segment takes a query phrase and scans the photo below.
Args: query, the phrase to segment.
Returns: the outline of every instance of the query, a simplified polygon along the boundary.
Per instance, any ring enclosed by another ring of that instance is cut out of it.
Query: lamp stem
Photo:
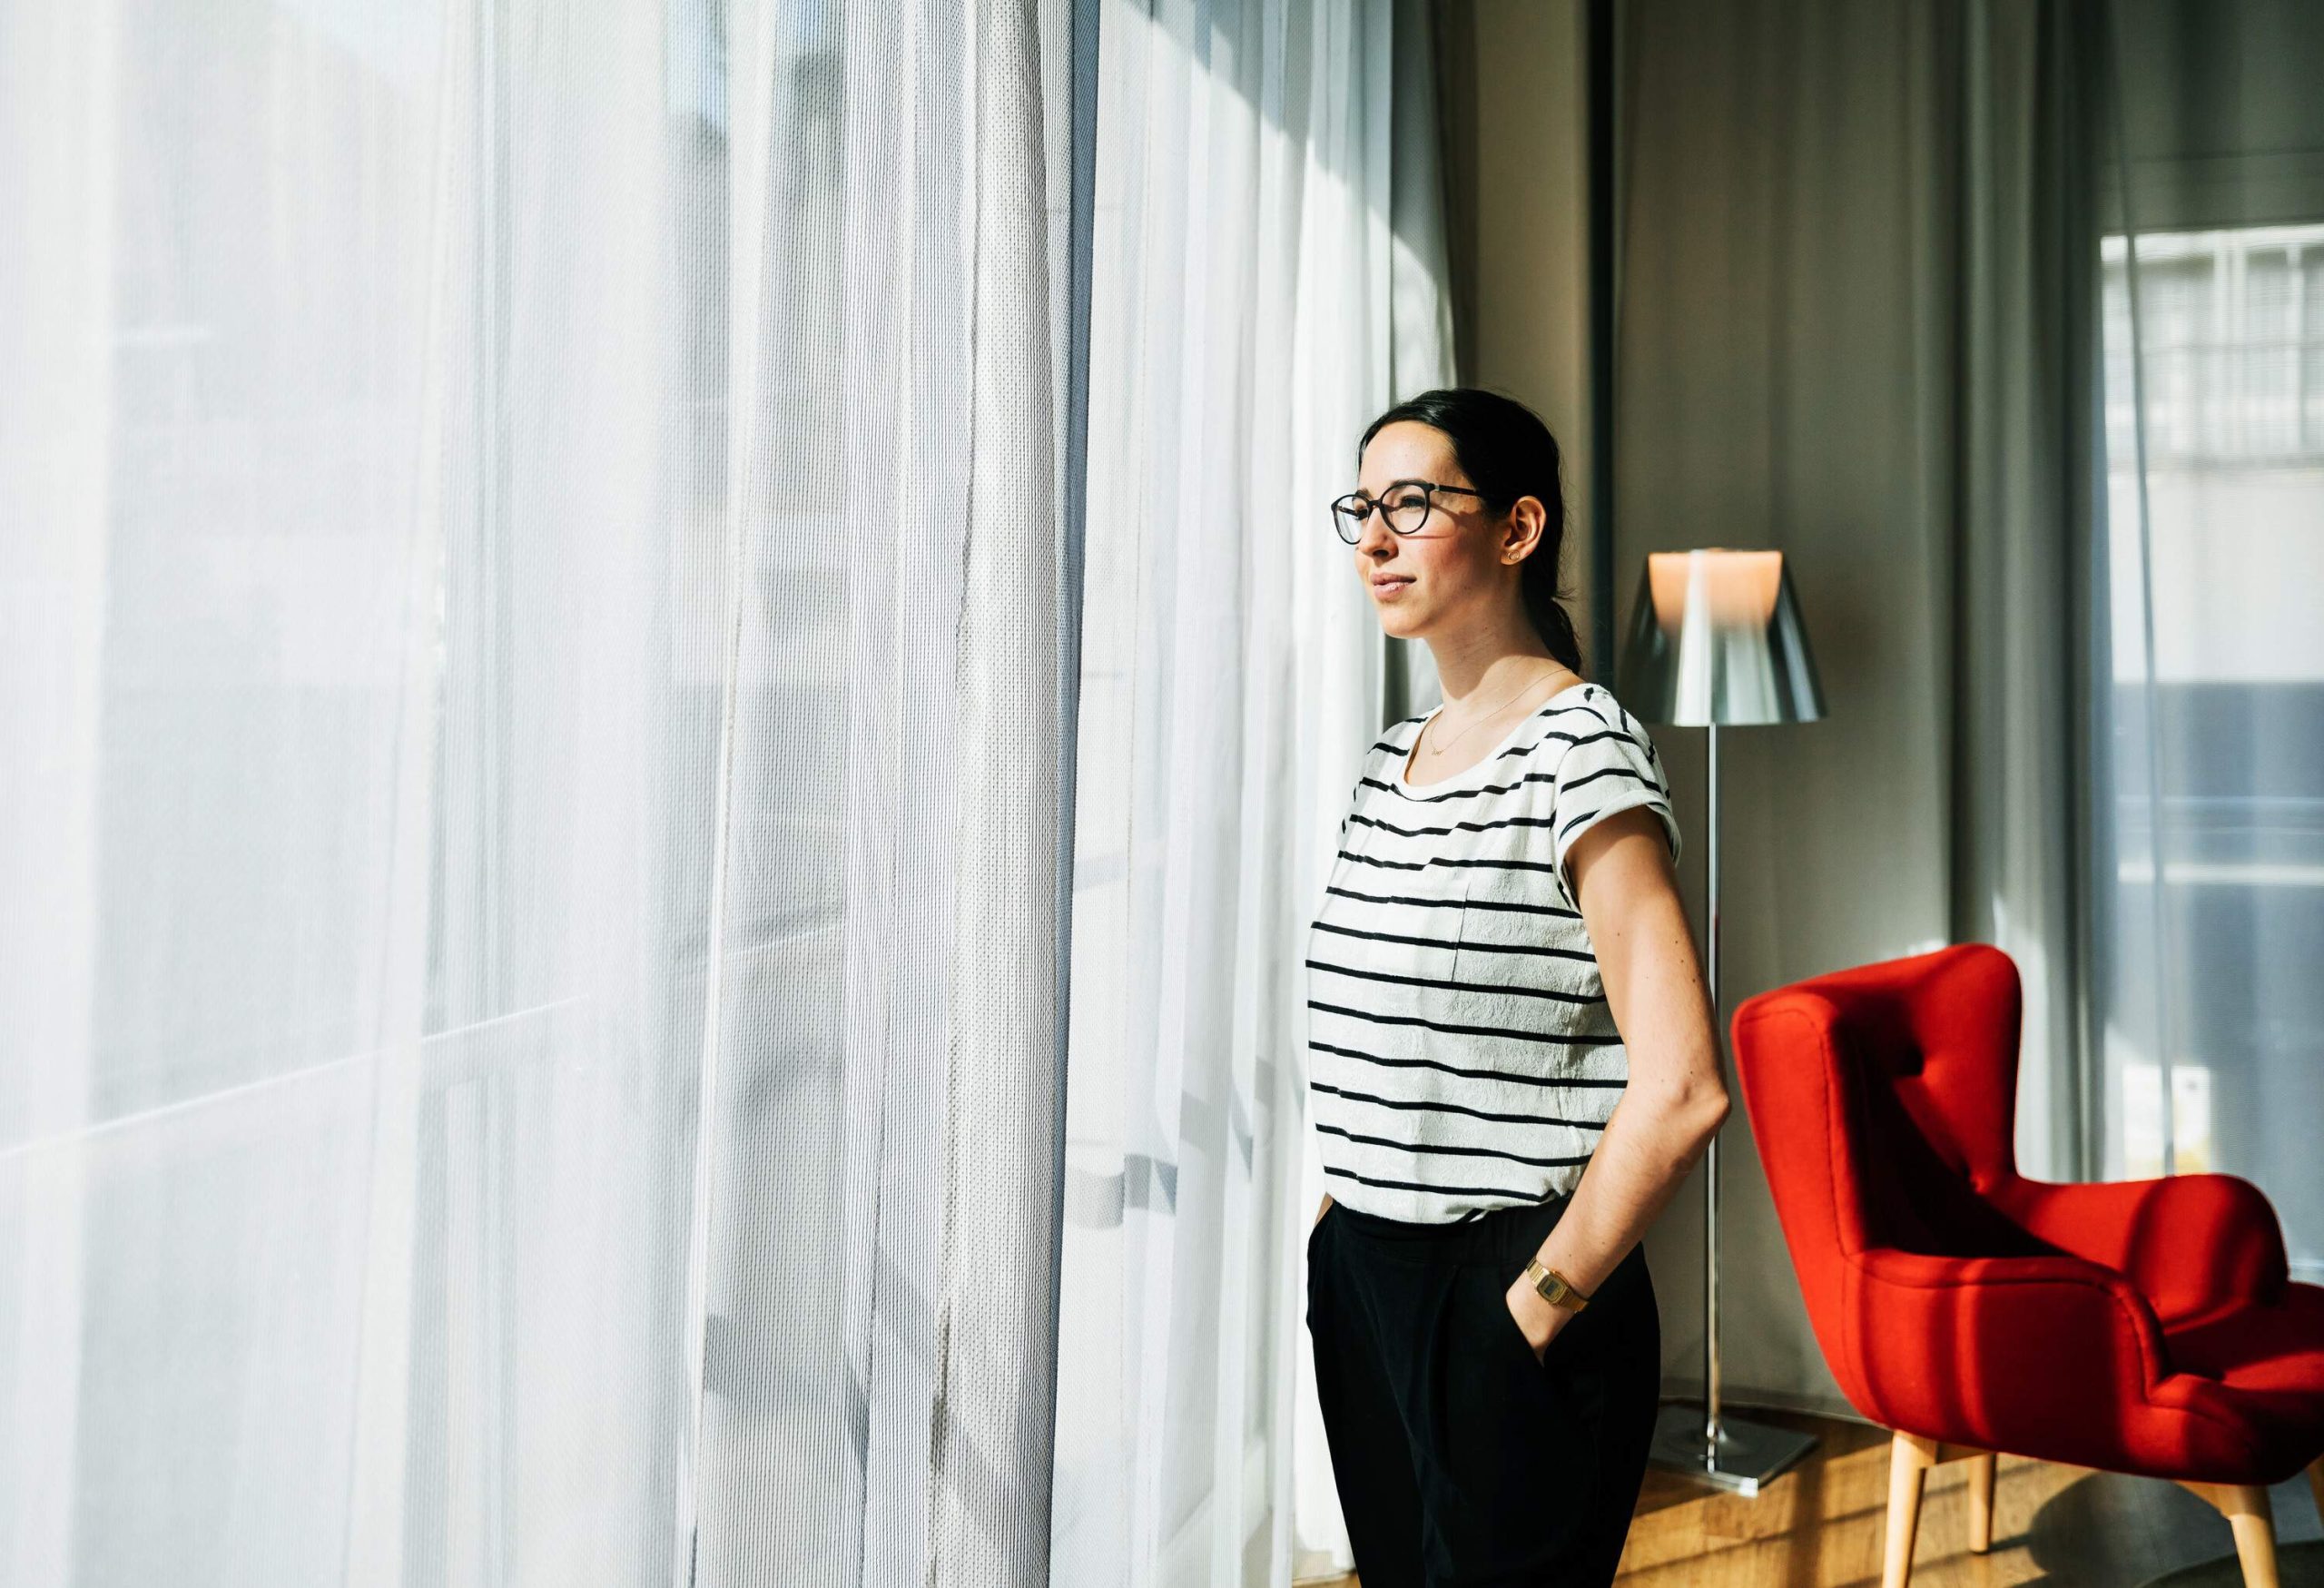
[[[1721,1435],[1718,1294],[1720,1240],[1718,1217],[1719,1188],[1718,1135],[1713,1132],[1705,1155],[1706,1203],[1705,1244],[1705,1436],[1707,1446],[1715,1452]],[[1719,992],[1718,727],[1715,722],[1709,725],[1707,765],[1708,788],[1707,858],[1709,905],[1708,979],[1714,1041],[1714,1058],[1725,1080],[1724,1034]]]

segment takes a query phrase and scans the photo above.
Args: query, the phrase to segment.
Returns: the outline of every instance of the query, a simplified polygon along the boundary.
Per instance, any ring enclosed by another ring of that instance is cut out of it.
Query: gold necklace
[[[1426,746],[1431,756],[1442,755],[1449,751],[1451,747],[1485,721],[1492,720],[1494,715],[1534,686],[1528,685],[1465,727],[1445,743]],[[1442,710],[1431,721],[1431,727],[1442,719]]]

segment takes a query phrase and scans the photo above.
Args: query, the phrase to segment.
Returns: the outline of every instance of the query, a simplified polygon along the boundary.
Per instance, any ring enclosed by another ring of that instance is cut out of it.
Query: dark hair
[[[1386,409],[1367,427],[1356,449],[1359,468],[1364,449],[1382,428],[1397,421],[1418,421],[1446,435],[1458,465],[1492,512],[1505,512],[1519,498],[1531,494],[1544,503],[1547,519],[1535,548],[1521,565],[1521,587],[1526,613],[1554,660],[1586,677],[1576,630],[1561,602],[1557,579],[1567,517],[1561,472],[1561,449],[1544,422],[1524,404],[1496,392],[1472,387],[1428,390]]]

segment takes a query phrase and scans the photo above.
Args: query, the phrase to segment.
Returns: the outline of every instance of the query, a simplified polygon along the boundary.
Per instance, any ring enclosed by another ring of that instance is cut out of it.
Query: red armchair
[[[1853,1406],[1893,1433],[1884,1588],[1907,1582],[1925,1472],[1943,1460],[1971,1459],[1971,1549],[1990,1547],[1994,1452],[2179,1481],[2229,1516],[2248,1588],[2275,1588],[2278,1580],[2267,1486],[2305,1470],[2324,1511],[2324,1287],[2289,1281],[2281,1233],[2270,1202],[2250,1181],[2218,1173],[2084,1185],[2029,1180],[2014,1169],[2014,1126],[2022,992],[2014,962],[1995,946],[1973,942],[1821,976],[1752,997],[1737,1009],[1731,1026],[1739,1088],[1821,1352]]]

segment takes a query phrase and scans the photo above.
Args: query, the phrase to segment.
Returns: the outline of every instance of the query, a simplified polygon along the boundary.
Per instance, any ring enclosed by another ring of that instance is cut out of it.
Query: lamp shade
[[[1670,725],[1753,725],[1809,721],[1824,716],[1824,703],[1807,637],[1782,551],[1715,547],[1648,555],[1619,669],[1623,704],[1644,722]]]

